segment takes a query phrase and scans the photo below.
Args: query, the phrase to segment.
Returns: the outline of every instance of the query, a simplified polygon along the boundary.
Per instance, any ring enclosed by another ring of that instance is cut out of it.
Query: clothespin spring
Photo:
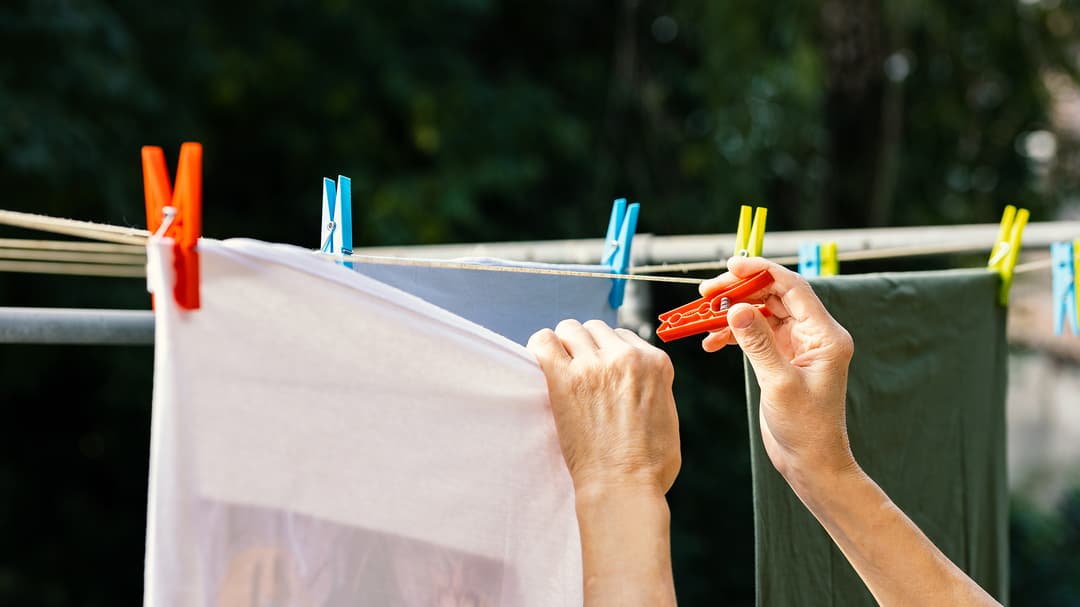
[[[336,228],[335,222],[331,221],[326,225],[327,234],[321,248],[321,252],[326,253],[331,252],[330,248],[332,244]]]
[[[162,223],[154,235],[154,237],[159,238],[163,237],[173,223],[176,216],[177,210],[174,206],[167,205],[162,208],[162,214],[163,218]]]

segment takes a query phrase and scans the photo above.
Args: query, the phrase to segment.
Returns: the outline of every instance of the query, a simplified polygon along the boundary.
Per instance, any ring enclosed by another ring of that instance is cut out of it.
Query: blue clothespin
[[[1077,314],[1076,270],[1074,258],[1074,243],[1070,242],[1051,243],[1052,283],[1055,335],[1063,335],[1066,319],[1073,335],[1080,335],[1080,329]]]
[[[347,177],[339,175],[337,183],[328,178],[324,178],[323,185],[322,212],[321,252],[342,255],[352,255],[352,236],[351,179]],[[344,261],[338,262],[352,269],[352,262]]]
[[[807,277],[834,276],[838,274],[837,244],[833,241],[822,243],[802,243],[799,247],[799,263],[798,270],[800,274]]]
[[[635,233],[640,204],[635,202],[628,207],[626,198],[619,198],[614,201],[601,260],[601,264],[609,267],[612,273],[619,274],[627,274],[630,266],[632,241]],[[624,297],[626,279],[615,279],[609,298],[610,305],[616,309],[622,305]]]
[[[816,243],[800,243],[798,250],[798,273],[805,277],[817,277],[821,275],[821,247]]]

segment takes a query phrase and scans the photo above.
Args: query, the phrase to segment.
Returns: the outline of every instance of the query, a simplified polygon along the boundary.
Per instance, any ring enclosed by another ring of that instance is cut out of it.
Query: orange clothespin
[[[174,239],[174,264],[176,280],[174,296],[178,305],[184,309],[192,310],[200,308],[199,287],[199,261],[196,246],[201,233],[202,147],[199,143],[187,142],[182,145],[177,169],[175,190],[171,187],[163,151],[159,146],[144,146],[141,150],[144,180],[144,190],[148,229],[152,234]]]
[[[736,282],[727,288],[707,297],[703,297],[660,315],[661,324],[656,333],[662,341],[667,342],[702,333],[719,330],[728,326],[727,313],[730,306],[743,302],[774,282],[772,275],[766,269],[754,275]],[[761,302],[753,304],[767,318],[771,312]]]
[[[658,338],[666,342],[702,333],[719,330],[728,326],[727,310],[737,303],[752,303],[766,318],[771,312],[760,302],[754,302],[749,299],[774,281],[770,273],[765,270],[736,282],[719,292],[698,299],[660,315],[661,324],[656,331]],[[743,205],[740,210],[739,226],[737,230],[735,256],[761,256],[767,209],[761,206],[754,211],[750,206]]]

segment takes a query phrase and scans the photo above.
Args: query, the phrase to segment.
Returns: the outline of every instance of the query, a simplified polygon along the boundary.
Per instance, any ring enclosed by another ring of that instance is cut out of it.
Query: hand
[[[644,487],[663,495],[672,485],[681,465],[677,416],[672,392],[673,368],[667,355],[627,329],[612,329],[601,321],[591,320],[583,325],[573,320],[564,320],[554,332],[545,328],[532,336],[527,347],[536,357],[547,378],[551,404],[562,451],[577,491],[595,487]]]
[[[857,467],[851,453],[846,430],[845,405],[848,367],[853,354],[853,342],[850,334],[830,316],[805,279],[790,270],[761,258],[734,257],[728,263],[729,272],[702,284],[700,290],[705,297],[738,280],[767,269],[775,282],[761,292],[762,300],[773,316],[768,318],[748,304],[735,304],[728,312],[729,328],[711,334],[702,341],[704,349],[712,353],[727,345],[738,344],[751,363],[761,389],[760,424],[764,446],[775,467],[790,483],[801,482],[822,473],[843,472]]]
[[[633,605],[675,606],[670,557],[670,515],[664,495],[673,483],[680,467],[678,422],[671,388],[674,372],[667,355],[628,330],[612,329],[597,319],[581,324],[567,319],[554,330],[544,329],[531,336],[527,347],[536,357],[546,377],[551,405],[562,452],[573,481],[582,548],[584,606]]]
[[[951,562],[857,465],[851,453],[846,430],[845,403],[848,368],[854,350],[850,334],[831,317],[802,276],[761,258],[734,258],[728,261],[729,273],[702,284],[701,293],[706,296],[739,279],[768,269],[775,282],[761,291],[762,299],[773,316],[767,318],[749,304],[735,304],[728,312],[729,328],[704,338],[703,347],[710,352],[738,343],[753,367],[761,389],[760,424],[764,445],[772,463],[831,536],[880,605],[998,605],[993,599]]]

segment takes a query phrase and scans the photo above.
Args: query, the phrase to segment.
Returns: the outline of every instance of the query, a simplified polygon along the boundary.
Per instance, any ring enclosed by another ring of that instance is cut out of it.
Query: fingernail
[[[751,306],[744,304],[736,304],[728,313],[728,317],[729,325],[735,329],[744,329],[748,327],[753,323],[754,317],[754,312]]]

